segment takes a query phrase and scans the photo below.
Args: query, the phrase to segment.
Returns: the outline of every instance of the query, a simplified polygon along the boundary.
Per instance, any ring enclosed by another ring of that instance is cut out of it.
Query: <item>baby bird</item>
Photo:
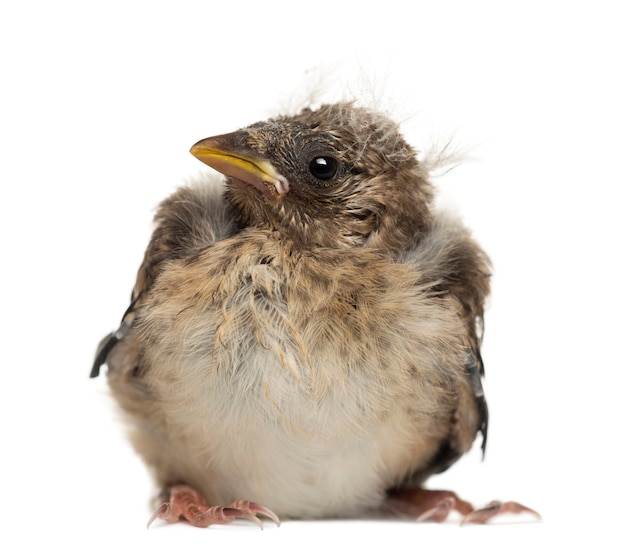
[[[483,370],[480,349],[484,301],[489,293],[490,265],[487,257],[458,219],[433,209],[433,187],[413,148],[404,140],[397,125],[382,114],[346,102],[283,116],[195,143],[190,153],[228,178],[181,188],[161,204],[128,309],[118,330],[101,341],[91,376],[106,363],[110,388],[128,422],[130,439],[163,491],[151,520],[184,521],[196,526],[227,523],[238,517],[259,522],[259,516],[303,519],[362,516],[374,512],[443,521],[452,508],[464,515],[464,521],[482,523],[503,512],[535,512],[515,502],[495,503],[477,510],[450,491],[429,491],[421,487],[425,479],[446,469],[470,448],[480,431],[484,451],[487,435],[488,412],[481,381]]]

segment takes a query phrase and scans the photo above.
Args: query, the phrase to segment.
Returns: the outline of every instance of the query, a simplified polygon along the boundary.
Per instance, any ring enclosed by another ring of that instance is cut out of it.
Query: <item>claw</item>
[[[417,522],[425,522],[429,521],[436,522],[443,522],[455,505],[455,499],[452,497],[445,497],[439,501],[430,508],[418,515],[416,519]]]
[[[220,524],[224,524],[232,522],[236,517],[245,520],[253,522],[261,529],[263,529],[262,521],[252,512],[244,509],[237,508],[233,505],[226,507],[211,507],[208,511],[213,511],[220,509],[225,518],[225,522],[214,522]]]
[[[493,501],[484,507],[473,511],[465,515],[461,521],[461,525],[468,523],[477,524],[485,524],[492,518],[498,515],[509,513],[517,514],[525,512],[534,515],[536,518],[541,519],[540,513],[528,507],[513,501],[505,502]]]
[[[268,518],[278,526],[280,526],[280,520],[276,514],[268,508],[262,505],[246,500],[237,500],[230,505],[233,509],[238,509],[251,516],[257,521],[262,529],[262,522],[255,515],[260,514]]]
[[[149,519],[146,525],[146,528],[149,529],[152,523],[158,518],[164,518],[166,521],[165,515],[167,515],[170,505],[166,502],[162,502],[152,514]]]

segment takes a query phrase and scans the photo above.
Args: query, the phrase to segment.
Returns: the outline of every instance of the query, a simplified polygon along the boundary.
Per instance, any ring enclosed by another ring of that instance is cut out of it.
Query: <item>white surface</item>
[[[3,319],[0,403],[2,502],[0,506],[0,554],[19,555],[61,549],[70,554],[162,555],[185,552],[291,554],[301,551],[359,554],[363,552],[523,554],[581,549],[605,555],[623,555],[623,481],[624,289],[625,90],[623,56],[626,51],[621,11],[610,2],[417,3],[410,13],[405,2],[390,0],[379,4],[324,2],[107,2],[5,2],[0,10],[0,157]],[[512,525],[473,527],[370,521],[291,522],[261,531],[246,525],[197,530],[183,526],[144,528],[152,487],[143,466],[128,447],[107,398],[105,382],[87,380],[95,345],[119,321],[150,231],[152,210],[173,188],[202,169],[187,150],[195,141],[264,118],[327,67],[342,81],[363,69],[382,98],[389,97],[407,119],[406,132],[419,148],[426,139],[455,132],[459,143],[475,147],[473,160],[439,180],[445,202],[457,206],[495,261],[494,293],[486,319],[486,388],[492,415],[487,460],[481,464],[477,450],[429,485],[452,489],[479,505],[495,498],[515,498],[543,512],[539,525],[522,517]]]

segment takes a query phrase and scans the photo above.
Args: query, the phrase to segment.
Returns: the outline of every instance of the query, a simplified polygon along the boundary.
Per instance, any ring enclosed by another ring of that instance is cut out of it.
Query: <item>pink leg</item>
[[[470,503],[459,498],[454,492],[448,491],[428,490],[421,488],[412,488],[408,489],[401,489],[390,492],[385,503],[385,509],[391,514],[416,517],[419,522],[427,521],[440,522],[445,521],[452,510],[458,511],[463,517],[461,524],[471,523],[484,524],[494,517],[502,514],[527,512],[540,518],[540,514],[530,508],[515,502],[502,502],[495,501],[484,507],[476,510]]]
[[[185,485],[178,485],[170,488],[164,493],[164,500],[158,507],[149,519],[147,526],[148,528],[156,518],[160,518],[170,523],[184,521],[196,527],[207,527],[214,524],[227,524],[232,522],[235,518],[239,518],[256,522],[262,529],[262,523],[257,514],[264,515],[280,526],[280,520],[270,509],[252,502],[243,500],[237,500],[227,507],[217,506],[209,507],[203,497],[194,489]]]

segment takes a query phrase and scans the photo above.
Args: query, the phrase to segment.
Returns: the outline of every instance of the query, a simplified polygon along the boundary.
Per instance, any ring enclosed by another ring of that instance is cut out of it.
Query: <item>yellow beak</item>
[[[241,180],[250,184],[262,192],[272,197],[284,195],[289,191],[289,181],[277,171],[270,161],[260,156],[244,144],[248,134],[244,130],[227,134],[206,138],[193,145],[190,150],[191,154],[204,163],[227,176]]]

